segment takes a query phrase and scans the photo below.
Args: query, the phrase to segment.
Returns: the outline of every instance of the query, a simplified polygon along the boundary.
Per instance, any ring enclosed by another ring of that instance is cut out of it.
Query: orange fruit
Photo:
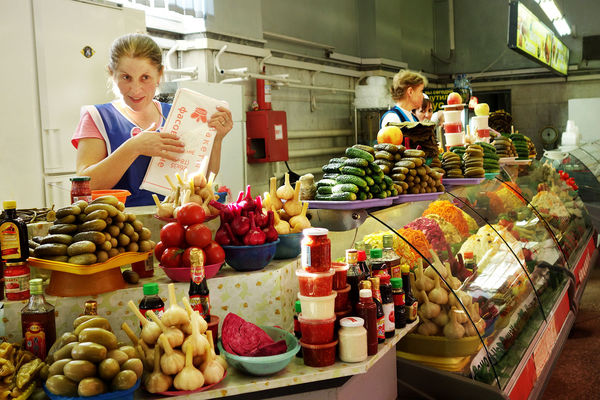
[[[377,135],[377,143],[389,143],[397,145],[401,145],[403,141],[403,134],[400,128],[396,126],[387,126],[380,129]]]

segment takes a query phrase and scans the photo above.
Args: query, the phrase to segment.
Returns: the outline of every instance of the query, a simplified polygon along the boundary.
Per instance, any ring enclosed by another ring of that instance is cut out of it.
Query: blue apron
[[[393,108],[388,111],[381,117],[379,126],[380,130],[383,126],[382,127],[382,122],[385,116],[389,113],[395,113],[400,118],[400,122],[416,122],[417,118],[412,119],[404,113],[402,109],[401,110],[398,106],[394,106]],[[409,114],[414,117],[413,113]]]

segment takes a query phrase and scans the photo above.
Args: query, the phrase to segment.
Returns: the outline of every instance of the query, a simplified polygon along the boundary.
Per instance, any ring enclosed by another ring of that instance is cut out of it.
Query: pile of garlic
[[[215,354],[212,333],[208,328],[208,324],[197,311],[193,311],[187,297],[182,298],[185,309],[177,304],[174,291],[174,284],[169,284],[169,306],[160,319],[152,310],[146,313],[153,321],[147,320],[140,312],[131,300],[128,304],[131,310],[138,318],[143,326],[139,339],[133,332],[129,326],[124,321],[122,328],[143,357],[144,369],[143,383],[146,390],[151,393],[162,393],[173,389],[181,391],[191,391],[199,389],[203,386],[219,382],[223,377],[227,368],[227,364],[224,358]]]
[[[435,252],[431,249],[432,259],[437,270],[454,291],[467,310],[476,327],[475,329],[455,297],[441,280],[431,265],[424,270],[422,264],[415,268],[415,274],[416,278],[410,287],[414,287],[415,296],[419,302],[418,313],[420,320],[417,333],[428,336],[444,336],[449,339],[458,339],[468,336],[476,336],[478,331],[483,334],[485,327],[485,321],[481,318],[478,303],[472,301],[472,297],[461,289],[462,282],[452,275],[450,265],[446,263],[442,264]]]
[[[274,211],[274,226],[279,235],[302,232],[303,229],[310,228],[311,224],[306,215],[309,203],[300,201],[300,181],[296,182],[295,187],[291,186],[288,173],[285,173],[285,184],[276,189],[276,177],[270,177],[270,191],[263,194],[263,206],[265,213],[269,210]]]
[[[218,200],[218,196],[216,196],[212,187],[216,176],[213,172],[210,173],[208,181],[203,173],[199,173],[194,176],[188,178],[187,173],[185,169],[183,178],[176,172],[175,177],[176,185],[167,174],[165,178],[171,188],[170,194],[164,198],[161,203],[155,193],[152,196],[157,207],[156,215],[162,218],[176,218],[178,209],[185,204],[190,203],[196,203],[202,206],[206,216],[218,215],[220,211],[209,204],[211,200]]]

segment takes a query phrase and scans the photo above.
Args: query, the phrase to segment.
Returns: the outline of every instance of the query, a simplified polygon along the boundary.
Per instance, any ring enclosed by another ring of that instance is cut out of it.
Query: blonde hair
[[[393,78],[392,86],[390,91],[392,97],[395,102],[405,97],[406,91],[410,86],[414,88],[422,84],[427,87],[428,82],[427,78],[420,74],[416,72],[408,70],[400,70]]]
[[[151,64],[155,66],[160,73],[163,69],[162,60],[162,53],[160,48],[154,40],[147,35],[143,34],[134,33],[122,36],[116,39],[112,44],[110,51],[108,68],[111,75],[115,72],[122,57],[141,58],[149,60]]]

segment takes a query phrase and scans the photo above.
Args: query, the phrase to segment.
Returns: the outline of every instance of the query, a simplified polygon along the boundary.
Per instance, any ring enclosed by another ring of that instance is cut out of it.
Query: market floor
[[[576,399],[599,399],[598,388],[600,384],[600,376],[597,369],[600,364],[600,268],[597,263],[595,267],[590,273],[590,277],[582,297],[576,320],[556,365],[546,389],[541,398],[543,400]]]

